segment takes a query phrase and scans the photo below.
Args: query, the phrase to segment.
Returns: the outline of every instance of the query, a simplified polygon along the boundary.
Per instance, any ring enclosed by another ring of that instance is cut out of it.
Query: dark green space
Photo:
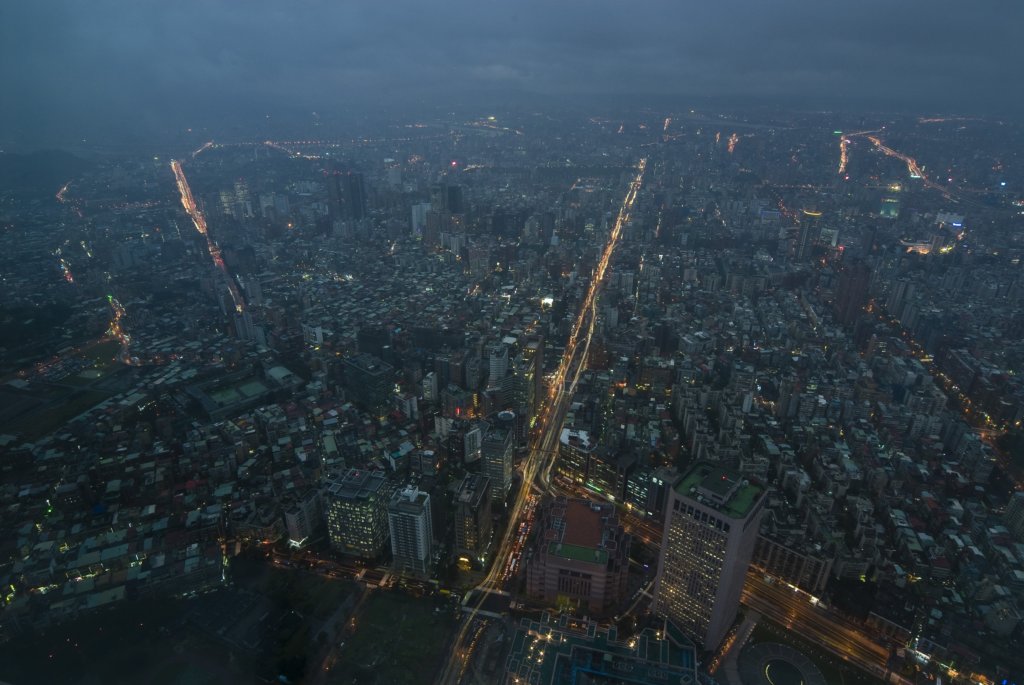
[[[199,636],[189,633],[181,627],[188,604],[178,600],[145,600],[123,602],[109,609],[92,613],[44,631],[19,636],[0,646],[0,679],[14,685],[49,684],[93,685],[127,683],[149,683],[161,685],[209,684],[231,682],[252,682],[256,672],[250,662]]]
[[[22,433],[27,440],[33,440],[46,435],[54,431],[71,419],[106,399],[110,394],[100,391],[84,390],[70,395],[61,402],[49,405],[42,409],[31,412],[26,416],[20,417],[9,425],[0,428],[0,432]]]
[[[447,657],[447,645],[455,623],[449,608],[434,612],[441,604],[426,598],[415,598],[392,592],[376,592],[370,597],[358,618],[354,633],[346,639],[328,682],[333,685],[427,685],[433,682],[439,667]]]

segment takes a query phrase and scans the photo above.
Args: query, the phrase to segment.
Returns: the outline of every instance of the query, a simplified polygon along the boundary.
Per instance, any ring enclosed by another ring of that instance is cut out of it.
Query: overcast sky
[[[277,106],[333,111],[385,101],[395,104],[453,98],[469,103],[476,93],[494,98],[649,95],[791,103],[797,107],[872,106],[937,111],[1010,114],[1024,109],[1024,3],[1017,0],[703,0],[475,0],[116,0],[6,0],[0,4],[0,119],[4,141],[96,129],[97,124],[115,130],[214,120],[224,111],[239,115]]]

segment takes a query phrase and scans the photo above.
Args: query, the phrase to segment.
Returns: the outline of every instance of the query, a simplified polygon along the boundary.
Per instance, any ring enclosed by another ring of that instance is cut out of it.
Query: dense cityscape
[[[381,125],[375,137],[290,141],[204,141],[170,156],[44,159],[35,178],[4,192],[3,511],[5,529],[3,640],[38,654],[57,683],[102,648],[80,646],[82,627],[146,607],[161,640],[193,656],[166,655],[144,667],[185,671],[216,661],[221,679],[283,678],[289,682],[562,682],[583,661],[607,682],[641,671],[645,682],[755,683],[760,663],[803,672],[805,682],[917,682],[922,674],[949,682],[991,683],[1024,670],[1018,654],[1024,581],[1024,492],[1019,492],[1022,417],[1020,270],[1024,179],[1008,152],[1020,128],[997,120],[765,112],[759,116],[687,110],[596,116],[515,111]],[[63,165],[69,177],[41,192]]]
[[[137,3],[124,7],[55,2],[6,8],[0,26],[0,288],[0,684],[583,685],[1018,685],[1024,682],[1024,195],[1021,10],[945,3],[927,13],[907,2],[815,7],[797,0],[712,6],[545,3],[295,3]]]

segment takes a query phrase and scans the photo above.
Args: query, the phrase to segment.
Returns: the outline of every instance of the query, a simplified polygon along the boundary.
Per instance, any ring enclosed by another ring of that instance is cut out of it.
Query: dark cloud
[[[41,1],[5,4],[0,10],[0,81],[4,89],[0,118],[6,141],[34,131],[76,131],[85,122],[105,122],[114,128],[224,111],[245,112],[282,104],[327,110],[357,104],[468,97],[484,93],[551,97],[644,95],[773,99],[803,106],[840,102],[962,111],[1016,112],[1022,108],[1021,81],[1024,45],[1018,38],[1024,4],[1012,2],[744,0],[642,0],[613,2],[606,0],[440,0],[307,0]]]

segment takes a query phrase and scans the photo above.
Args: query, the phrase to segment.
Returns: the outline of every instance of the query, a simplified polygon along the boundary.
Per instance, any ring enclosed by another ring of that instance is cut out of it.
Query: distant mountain
[[[54,150],[49,150],[24,154],[0,153],[0,187],[10,190],[34,193],[56,193],[64,183],[92,169],[93,163],[70,153]]]

